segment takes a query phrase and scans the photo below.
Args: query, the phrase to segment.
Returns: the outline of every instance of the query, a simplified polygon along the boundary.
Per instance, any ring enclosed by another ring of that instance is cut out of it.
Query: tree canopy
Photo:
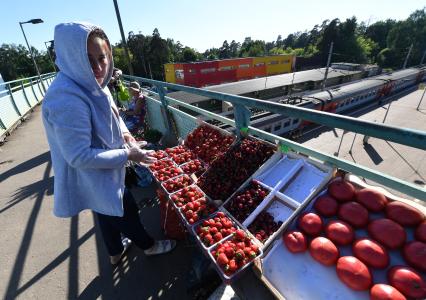
[[[369,24],[361,23],[354,17],[343,20],[336,19],[330,20],[325,20],[308,31],[291,33],[284,37],[280,34],[274,41],[253,40],[249,35],[241,42],[225,40],[219,48],[213,47],[201,53],[192,48],[170,38],[162,38],[157,27],[151,35],[129,32],[127,41],[130,52],[131,60],[135,75],[163,80],[164,75],[163,64],[168,63],[185,62],[242,57],[247,57],[280,54],[291,54],[308,58],[325,65],[331,41],[334,43],[332,60],[357,63],[378,63],[381,67],[397,69],[401,68],[409,48],[413,46],[408,66],[419,64],[426,48],[426,8],[414,11],[406,20],[397,21],[390,19]],[[9,44],[3,44],[0,48],[0,71],[5,81],[36,75],[35,70],[27,48],[21,45]],[[122,43],[117,43],[113,48],[114,62],[117,67],[127,72],[128,64]],[[54,71],[47,52],[41,52],[33,48],[40,71],[44,73]]]

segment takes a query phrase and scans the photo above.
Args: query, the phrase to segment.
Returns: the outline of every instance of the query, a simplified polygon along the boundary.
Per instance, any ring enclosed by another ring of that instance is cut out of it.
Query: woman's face
[[[89,38],[87,46],[88,56],[93,72],[98,83],[100,85],[102,84],[108,72],[110,63],[110,50],[106,41],[96,36]]]

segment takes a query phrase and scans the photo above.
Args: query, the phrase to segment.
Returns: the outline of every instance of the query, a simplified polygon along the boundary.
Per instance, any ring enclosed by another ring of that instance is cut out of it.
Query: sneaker
[[[160,241],[155,241],[154,245],[151,248],[144,250],[145,255],[149,256],[163,254],[167,253],[173,250],[176,246],[176,241],[174,240],[158,240]]]
[[[117,265],[121,260],[121,259],[126,252],[130,247],[132,245],[132,241],[130,240],[131,239],[126,238],[122,239],[123,249],[123,251],[119,254],[114,256],[110,256],[110,263],[113,265]]]

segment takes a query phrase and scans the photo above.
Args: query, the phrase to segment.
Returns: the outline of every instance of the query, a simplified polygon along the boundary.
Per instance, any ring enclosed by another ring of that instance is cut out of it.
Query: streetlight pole
[[[57,71],[52,57],[50,53],[49,47],[47,46],[47,42],[48,43],[52,44],[53,42],[53,40],[49,41],[44,42],[45,45],[47,50],[48,55],[53,66],[54,70],[55,73]]]
[[[128,62],[130,76],[134,76],[133,69],[131,62],[128,48],[124,33],[123,27],[122,25],[121,18],[118,6],[117,0],[113,0],[116,14],[122,39],[123,44],[126,57]]]
[[[333,43],[332,41],[330,45],[329,52],[327,62],[327,64],[325,72],[324,77],[321,88],[322,92],[325,89],[327,78],[329,70],[333,48]]]
[[[46,91],[46,89],[41,78],[41,76],[37,65],[35,59],[34,55],[30,47],[26,36],[22,25],[25,24],[29,23],[36,24],[43,23],[43,20],[41,19],[31,19],[31,20],[24,22],[19,22],[22,32],[32,59],[38,76],[44,90],[45,93]]]
[[[411,44],[408,52],[403,65],[402,69],[405,69],[407,65],[408,60],[412,50],[413,46],[413,44]]]

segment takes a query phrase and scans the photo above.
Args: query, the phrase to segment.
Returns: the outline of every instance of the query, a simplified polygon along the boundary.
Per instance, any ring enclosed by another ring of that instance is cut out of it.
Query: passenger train
[[[292,100],[295,106],[338,114],[342,114],[368,104],[376,103],[380,106],[384,99],[405,89],[413,86],[426,79],[426,66],[421,67],[409,68],[391,73],[372,77],[353,83],[338,87],[290,99],[285,99],[286,103]],[[281,136],[289,136],[296,137],[301,134],[306,127],[312,124],[311,122],[263,111],[252,112],[250,125],[259,129]],[[220,114],[226,117],[232,118],[233,112],[227,112]],[[227,129],[227,125],[218,125],[223,129]],[[282,100],[278,102],[284,103]]]

